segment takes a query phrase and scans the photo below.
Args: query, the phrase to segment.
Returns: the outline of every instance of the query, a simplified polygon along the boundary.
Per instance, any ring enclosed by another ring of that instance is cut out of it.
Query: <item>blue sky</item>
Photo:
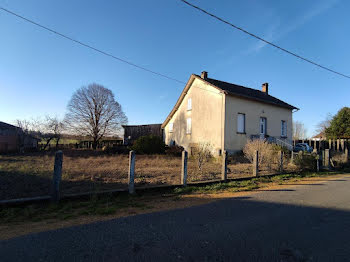
[[[0,5],[49,27],[132,62],[186,82],[192,72],[197,74],[206,69],[210,77],[254,88],[260,89],[262,83],[268,82],[270,94],[298,107],[300,111],[294,114],[294,119],[304,122],[309,134],[313,134],[316,124],[325,118],[328,113],[335,114],[342,106],[349,106],[350,88],[350,79],[343,78],[308,64],[256,40],[190,8],[177,0],[165,0],[94,1],[0,0]],[[54,35],[1,11],[0,12],[0,121],[13,122],[17,119],[26,119],[42,117],[48,114],[63,117],[69,100],[73,92],[80,87],[93,82],[101,84],[112,90],[128,116],[130,124],[161,123],[171,110],[182,90],[184,85],[151,74],[109,58]],[[341,0],[287,1],[267,0],[223,1],[191,0],[196,4],[254,33],[310,59],[346,74],[350,74],[350,24],[348,20],[350,1]]]

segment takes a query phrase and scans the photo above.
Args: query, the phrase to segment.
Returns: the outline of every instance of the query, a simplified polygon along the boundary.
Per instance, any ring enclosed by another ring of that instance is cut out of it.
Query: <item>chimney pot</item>
[[[202,71],[201,76],[202,79],[207,79],[208,76],[208,72],[206,71]]]
[[[268,95],[268,83],[263,83],[262,86],[262,92]]]

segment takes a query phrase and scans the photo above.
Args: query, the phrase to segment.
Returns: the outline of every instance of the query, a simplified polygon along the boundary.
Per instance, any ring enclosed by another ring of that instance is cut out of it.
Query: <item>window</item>
[[[173,123],[169,123],[169,132],[172,133],[173,131]]]
[[[188,98],[187,103],[187,108],[188,112],[190,110],[192,110],[192,99],[190,98]]]
[[[266,127],[267,119],[264,117],[260,117],[260,135],[261,135],[265,136],[266,134]]]
[[[191,118],[188,118],[187,121],[186,132],[187,134],[191,134]]]
[[[245,114],[241,113],[238,113],[237,118],[237,133],[245,133]]]
[[[287,137],[287,122],[283,120],[281,122],[281,137]]]

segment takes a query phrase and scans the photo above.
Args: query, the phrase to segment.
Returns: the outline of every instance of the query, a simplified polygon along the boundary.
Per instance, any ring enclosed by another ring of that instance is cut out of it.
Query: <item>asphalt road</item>
[[[142,261],[282,261],[350,261],[350,176],[326,182],[317,182],[307,185],[294,185],[286,189],[271,191],[264,191],[245,197],[228,199],[190,208],[135,216],[29,235],[0,242],[0,261]]]

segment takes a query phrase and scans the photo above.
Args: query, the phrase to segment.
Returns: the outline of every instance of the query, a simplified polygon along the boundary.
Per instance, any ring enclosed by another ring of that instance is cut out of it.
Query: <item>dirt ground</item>
[[[254,190],[250,192],[231,192],[226,191],[210,194],[198,194],[200,193],[185,194],[180,196],[172,195],[161,195],[141,198],[139,201],[146,205],[150,203],[152,204],[147,208],[131,207],[119,210],[119,211],[112,215],[98,216],[82,216],[78,218],[63,220],[54,219],[35,222],[28,222],[4,224],[0,224],[0,240],[8,239],[31,233],[46,231],[66,227],[85,224],[122,217],[159,211],[190,207],[196,205],[200,205],[227,198],[246,196],[257,193],[260,190]],[[282,185],[275,183],[270,183],[263,187],[264,190],[271,190],[282,189],[290,187],[287,183],[298,184],[307,184],[314,181],[318,183],[332,179],[338,179],[345,175],[332,175],[324,177],[320,177],[304,178],[298,181],[292,180]]]

